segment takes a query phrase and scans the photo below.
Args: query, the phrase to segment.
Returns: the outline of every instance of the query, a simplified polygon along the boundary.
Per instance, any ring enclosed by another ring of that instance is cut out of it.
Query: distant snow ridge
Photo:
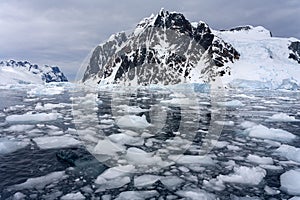
[[[94,50],[87,64],[82,82],[86,84],[128,83],[130,85],[139,85],[158,84],[169,85],[181,83],[212,83],[217,77],[221,77],[223,84],[235,88],[273,89],[296,90],[300,89],[300,41],[295,38],[283,38],[273,37],[271,32],[262,26],[255,27],[248,25],[220,31],[213,30],[204,22],[190,22],[180,13],[166,11],[162,9],[159,13],[144,19],[138,24],[133,32],[128,34],[122,32],[112,35],[109,40],[97,46]]]
[[[8,61],[0,61],[0,84],[8,84],[31,83],[38,83],[61,82],[66,82],[68,81],[64,74],[63,74],[57,66],[49,66],[47,65],[43,66],[39,66],[35,64],[31,64],[30,62],[26,61],[20,61],[10,60]]]

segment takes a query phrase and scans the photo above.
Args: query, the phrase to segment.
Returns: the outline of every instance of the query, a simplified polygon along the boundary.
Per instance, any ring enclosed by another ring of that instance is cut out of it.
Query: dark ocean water
[[[261,199],[288,199],[292,196],[281,190],[280,175],[289,170],[299,168],[299,163],[290,162],[284,157],[274,154],[275,150],[282,144],[287,144],[299,148],[300,125],[299,121],[268,121],[269,117],[277,113],[284,113],[300,120],[300,103],[299,92],[281,91],[227,91],[220,97],[216,98],[207,92],[156,88],[131,91],[106,89],[94,92],[67,87],[58,94],[51,94],[52,88],[43,92],[38,88],[31,88],[25,89],[1,89],[0,104],[0,151],[4,148],[3,141],[22,141],[29,145],[11,152],[0,154],[0,185],[1,199],[12,199],[22,194],[25,199],[57,199],[66,194],[80,192],[86,199],[123,198],[127,191],[152,191],[154,195],[149,195],[149,199],[171,199],[188,198],[189,192],[194,191],[197,195],[202,194],[208,199],[238,199],[246,196]],[[262,169],[263,167],[246,159],[249,154],[272,158],[277,170],[265,169],[266,174],[258,184],[251,184],[226,182],[224,190],[217,190],[213,187],[209,187],[203,183],[221,175],[228,175],[233,173],[234,167],[244,166],[249,168],[256,167]],[[249,137],[241,125],[244,121],[250,121],[263,126],[287,131],[297,136],[294,140],[286,141],[265,140],[261,138]],[[94,183],[97,177],[107,170],[118,165],[133,165],[136,169],[135,173],[128,173],[122,176],[130,179],[123,184],[118,185],[122,180],[112,181],[101,184]],[[131,138],[122,138],[119,142],[124,150],[109,156],[97,155],[93,151],[98,142],[122,133],[131,134]],[[35,142],[34,138],[41,138],[47,136],[67,136],[82,142],[81,145],[72,145],[60,148],[43,149]],[[53,121],[25,122],[7,122],[7,117],[13,115],[20,115],[27,113],[59,113],[60,117]],[[186,163],[175,160],[164,166],[160,165],[160,159],[154,159],[154,155],[159,155],[164,162],[169,156],[178,154],[186,156],[207,156],[213,160],[213,164],[205,162]],[[145,174],[168,178],[169,182],[174,183],[172,187],[160,179],[151,183],[137,187],[136,178]],[[45,186],[39,187],[33,184],[22,187],[16,186],[34,178],[45,177]],[[145,158],[141,157],[136,160],[129,156],[129,151],[137,148],[153,155]],[[220,141],[224,144],[206,151],[204,144],[209,140]],[[53,172],[63,172],[65,177],[56,179],[47,184],[47,176]],[[33,125],[25,130],[12,131],[8,129],[17,125]],[[271,195],[265,192],[266,185],[279,193]],[[138,199],[138,195],[133,196],[127,195],[128,199]],[[144,166],[139,166],[144,159],[149,163]],[[226,107],[219,102],[229,102]],[[133,126],[124,126],[129,124],[133,122]],[[145,127],[145,119],[149,126]],[[134,115],[139,118],[129,118]],[[133,137],[135,142],[129,141]]]

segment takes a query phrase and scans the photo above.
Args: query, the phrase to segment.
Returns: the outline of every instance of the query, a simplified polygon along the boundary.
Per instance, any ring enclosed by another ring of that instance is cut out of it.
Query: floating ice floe
[[[128,191],[122,192],[114,199],[116,200],[141,200],[154,198],[159,196],[159,193],[155,190],[150,190],[146,191]]]
[[[81,192],[76,192],[78,193],[70,193],[65,195],[60,198],[62,200],[82,200],[86,199],[84,195],[83,196]]]
[[[291,170],[286,172],[280,176],[281,190],[285,191],[286,192],[291,195],[300,195],[300,170],[298,169],[296,170]]]
[[[192,189],[180,190],[175,193],[181,197],[192,200],[215,200],[216,198],[216,196],[203,190],[191,188]]]
[[[214,123],[219,125],[226,126],[234,126],[234,122],[232,121],[214,121]]]
[[[250,154],[249,156],[248,154],[247,160],[253,163],[265,165],[273,165],[273,163],[274,163],[272,158],[268,157],[262,157],[255,155]]]
[[[13,125],[8,128],[4,129],[4,131],[15,132],[21,132],[30,130],[34,128],[36,126],[32,125],[25,125],[22,124],[18,125]]]
[[[135,172],[136,170],[134,166],[132,165],[125,165],[123,166],[118,166],[110,168],[105,171],[96,178],[99,179],[103,179],[103,178],[107,180],[114,179],[119,177],[123,177],[127,175]],[[99,181],[98,182],[99,184]]]
[[[157,166],[155,165],[161,166],[165,166],[169,163],[162,161],[161,157],[154,155],[154,153],[148,153],[138,148],[132,147],[128,149],[127,148],[126,156],[125,154],[126,160],[131,164],[136,165]]]
[[[275,153],[276,153],[288,159],[289,160],[294,161],[300,163],[300,148],[296,148],[296,147],[284,144],[282,145],[277,149],[276,149]]]
[[[124,133],[119,133],[121,134],[113,134],[109,136],[109,139],[115,143],[122,144],[120,145],[124,145],[127,144],[125,145],[139,146],[144,144],[144,140],[143,139],[139,137],[135,137],[128,135]]]
[[[54,121],[58,119],[61,116],[57,113],[35,113],[37,114],[25,113],[27,114],[19,115],[11,115],[6,117],[6,121],[10,123],[16,123],[29,122],[27,123],[37,122]]]
[[[126,113],[131,114],[136,114],[144,112],[149,111],[149,109],[143,109],[137,106],[136,106],[120,105],[118,106],[116,106],[116,107],[117,112],[124,113],[122,112]]]
[[[59,87],[54,85],[48,84],[46,85],[41,85],[38,87],[34,88],[27,92],[28,95],[35,96],[54,95],[58,95],[63,93],[65,89],[64,87]]]
[[[144,114],[142,117],[134,115],[127,115],[117,118],[116,123],[120,128],[125,129],[127,128],[132,129],[144,129],[150,126],[146,119],[146,117]]]
[[[233,101],[223,102],[218,102],[219,107],[220,106],[229,107],[243,107],[244,105],[241,101],[237,100],[231,100]]]
[[[284,113],[278,113],[276,114],[275,114],[268,118],[266,121],[282,122],[289,122],[300,121],[296,119],[295,118],[294,116],[290,116]]]
[[[57,104],[47,103],[43,105],[41,103],[37,103],[36,108],[35,106],[35,110],[50,110],[58,108],[65,108],[66,106],[66,104],[62,104],[62,103]]]
[[[208,181],[204,179],[204,186],[211,188],[217,191],[221,191],[225,189],[226,188],[224,184],[225,182],[229,183],[233,183],[249,185],[258,185],[263,179],[266,175],[266,171],[263,169],[259,167],[255,167],[237,166],[238,167],[234,167],[234,173],[227,175],[220,175],[215,178]]]
[[[39,148],[44,149],[64,148],[66,148],[67,147],[81,145],[81,142],[69,136],[45,136],[43,137],[38,137],[33,139],[33,141],[37,144]]]
[[[98,184],[98,190],[97,188],[96,193],[112,189],[120,188],[129,183],[130,183],[130,178],[126,176],[124,177],[118,177],[114,179],[110,180],[103,179],[100,183],[99,179],[96,180],[95,183]]]
[[[104,155],[108,155],[113,156],[111,155],[116,155],[117,152],[120,152],[125,151],[125,147],[124,146],[117,143],[115,143],[107,139],[102,139],[104,140],[99,140],[96,146],[94,147],[93,152],[93,153],[98,154]]]
[[[233,174],[225,175],[220,175],[216,178],[225,182],[233,183],[237,183],[251,185],[258,185],[263,179],[266,175],[266,171],[263,169],[259,167],[250,167],[242,166],[238,167],[234,167],[234,172]]]
[[[207,156],[188,155],[170,155],[168,158],[179,164],[187,165],[190,164],[197,164],[205,166],[210,165],[214,165],[215,163],[211,157],[207,155]]]
[[[6,154],[14,152],[20,149],[24,148],[29,145],[29,142],[25,141],[10,140],[6,139],[0,139],[0,154]]]
[[[284,142],[290,141],[296,138],[297,137],[293,134],[287,131],[280,129],[269,128],[265,126],[261,125],[256,125],[252,127],[246,129],[246,133],[248,133],[250,137],[260,138],[263,139],[267,139]]]
[[[65,174],[65,171],[56,171],[58,172],[53,172],[44,176],[32,178],[27,179],[24,183],[19,184],[15,185],[9,187],[9,190],[16,190],[31,189],[35,188],[38,189],[42,189],[46,186],[54,182],[58,182],[59,181],[67,178],[69,176]]]

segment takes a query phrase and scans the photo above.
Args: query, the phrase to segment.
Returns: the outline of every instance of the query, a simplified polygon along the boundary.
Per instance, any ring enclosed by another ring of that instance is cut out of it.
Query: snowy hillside
[[[272,37],[272,34],[268,30],[260,26],[256,27],[248,26],[241,27],[227,31],[213,31],[213,33],[224,40],[234,46],[234,47],[240,54],[240,59],[234,63],[229,63],[231,70],[231,76],[223,76],[223,82],[233,87],[242,87],[279,89],[295,89],[300,81],[300,66],[297,60],[299,57],[297,53],[297,49],[291,47],[296,45],[298,40],[294,38],[284,38]]]
[[[243,87],[277,89],[298,89],[300,80],[300,41],[294,38],[282,38],[272,37],[271,32],[263,27],[242,26],[228,30],[217,31],[213,30],[204,22],[191,23],[180,13],[162,10],[156,15],[152,15],[148,18],[143,19],[132,33],[127,35],[123,32],[111,36],[109,40],[96,47],[91,56],[84,75],[82,82],[94,84],[123,83],[131,85],[164,84],[164,85],[182,83],[195,83],[211,82],[217,77],[222,77],[223,84],[230,87]]]
[[[35,64],[32,64],[27,61],[19,61],[19,62],[12,60],[8,60],[10,61],[1,61],[0,64],[0,84],[2,85],[6,84],[33,83],[37,83],[39,84],[51,82],[67,82],[68,80],[60,70],[58,67],[54,67],[46,65],[44,66],[39,66]]]

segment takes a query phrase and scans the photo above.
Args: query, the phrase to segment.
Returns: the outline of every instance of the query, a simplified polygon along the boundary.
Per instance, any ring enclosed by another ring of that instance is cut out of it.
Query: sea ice
[[[6,117],[6,121],[10,123],[14,123],[27,122],[37,122],[54,121],[56,120],[61,116],[57,113],[48,113],[50,114],[44,113],[39,113],[35,114],[28,113],[21,115],[11,115]]]
[[[250,154],[249,156],[248,154],[247,160],[253,163],[265,165],[272,165],[274,163],[272,158],[268,157],[262,157],[255,155]]]
[[[21,141],[12,140],[4,139],[0,139],[0,154],[6,154],[14,152],[27,146],[28,144],[29,146],[29,142]]]
[[[281,190],[285,191],[286,192],[291,195],[300,195],[300,170],[298,169],[296,170],[291,170],[284,173],[280,176]]]
[[[97,188],[96,193],[112,189],[114,189],[122,187],[127,184],[130,183],[130,178],[126,176],[127,177],[118,177],[114,179],[106,181],[102,181],[104,182],[98,185],[98,190]]]
[[[162,159],[158,156],[153,155],[153,153],[148,153],[138,148],[132,147],[128,149],[127,148],[126,158],[128,161],[130,163],[134,165],[155,165],[164,166],[168,164],[167,162],[162,161]]]
[[[237,100],[231,100],[233,101],[223,102],[219,102],[218,104],[219,106],[230,107],[243,107],[244,105],[241,101]]]
[[[65,173],[65,171],[56,171],[58,172],[53,172],[47,175],[39,177],[31,178],[28,179],[23,183],[15,185],[9,187],[9,189],[14,190],[19,190],[36,188],[37,189],[42,189],[47,185],[51,184],[51,183],[59,181],[64,179],[68,177]]]
[[[33,141],[37,144],[39,148],[44,149],[64,148],[66,148],[67,147],[81,145],[81,142],[69,136],[45,136],[43,137],[38,137],[33,139]]]
[[[216,199],[215,195],[209,193],[203,190],[198,189],[194,189],[190,188],[192,189],[181,190],[175,193],[178,195],[184,198],[192,200],[214,200]]]
[[[234,172],[233,174],[225,175],[220,175],[216,178],[218,179],[224,181],[222,182],[237,183],[251,185],[258,185],[263,179],[266,175],[266,171],[263,169],[259,167],[252,167],[252,168],[244,166],[239,166],[241,167],[234,167]]]
[[[5,131],[14,132],[21,132],[30,130],[34,128],[34,125],[25,125],[21,124],[23,125],[19,124],[21,125],[15,125],[11,126],[8,128],[4,129]]]
[[[154,197],[158,197],[159,195],[159,193],[155,190],[151,190],[147,191],[126,191],[119,194],[119,196],[114,200],[142,200],[149,199]]]
[[[125,150],[125,147],[119,144],[113,142],[107,139],[102,139],[104,140],[99,140],[97,144],[94,148],[93,151],[95,154],[110,155],[116,155],[117,152],[121,152]]]
[[[170,155],[168,158],[179,164],[184,164],[182,165],[189,164],[197,164],[205,166],[210,165],[216,164],[210,156],[206,156],[188,155]]]
[[[297,148],[293,146],[282,144],[284,145],[282,145],[277,149],[276,149],[275,153],[276,153],[288,159],[289,160],[294,161],[300,163],[300,148]]]
[[[267,139],[284,142],[286,141],[290,141],[296,138],[296,136],[289,132],[281,129],[268,128],[268,127],[261,125],[257,125],[250,128],[246,129],[246,133],[248,133],[250,137],[260,138],[263,139]]]
[[[120,128],[125,129],[127,128],[132,129],[144,129],[150,126],[146,119],[146,116],[144,115],[141,117],[134,115],[124,115],[126,116],[119,117],[116,121],[116,123]]]
[[[65,195],[60,198],[62,200],[82,200],[86,199],[84,195],[83,196],[81,192],[76,192],[78,193],[70,193]]]
[[[147,186],[152,185],[156,182],[161,179],[161,177],[156,175],[152,175],[146,174],[144,175],[142,175],[134,178],[134,186],[137,187],[143,187]]]
[[[125,145],[139,146],[144,144],[144,140],[142,138],[138,137],[133,137],[128,135],[124,133],[119,133],[121,134],[113,134],[109,136],[109,139],[115,143],[121,144],[122,145],[127,144]]]
[[[114,179],[118,177],[122,177],[134,172],[135,172],[135,167],[132,165],[127,165],[123,166],[118,166],[110,168],[105,171],[96,178],[99,179],[103,178],[107,180]]]
[[[276,114],[275,114],[268,118],[267,121],[272,121],[285,122],[289,122],[298,121],[294,116],[290,116],[284,113],[278,113]]]

